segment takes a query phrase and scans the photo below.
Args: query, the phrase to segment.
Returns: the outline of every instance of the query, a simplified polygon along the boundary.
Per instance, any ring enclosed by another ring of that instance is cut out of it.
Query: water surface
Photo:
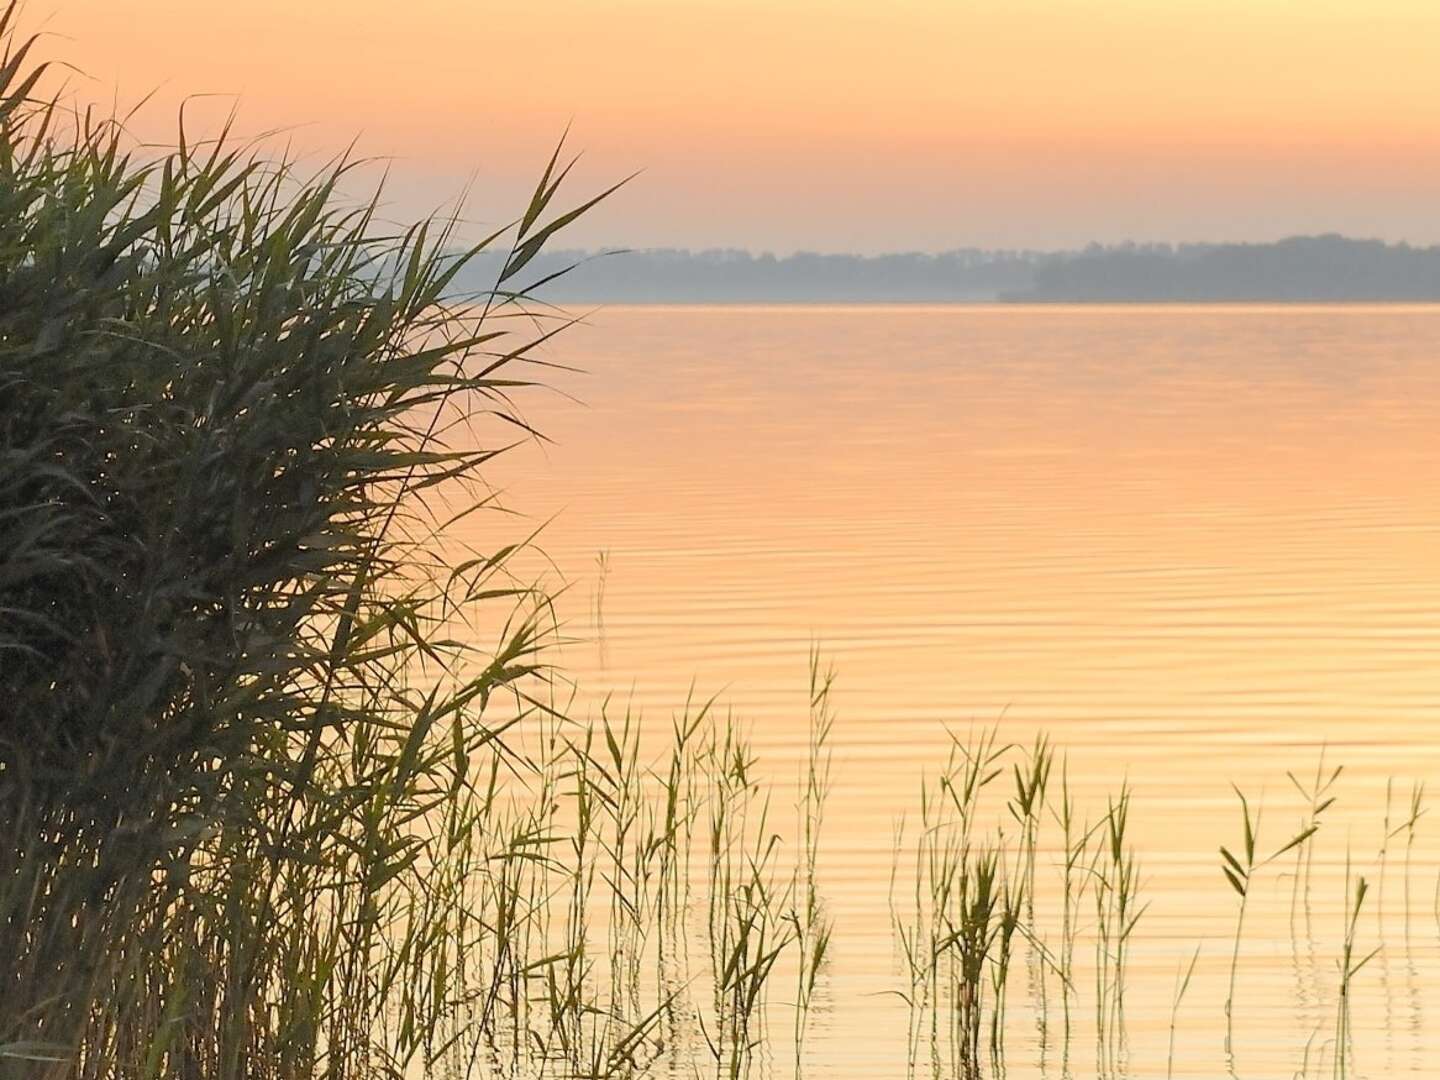
[[[821,874],[837,936],[809,1046],[809,1076],[904,1076],[906,1019],[887,906],[897,820],[916,813],[920,778],[938,767],[953,732],[998,722],[1004,738],[1024,743],[1043,730],[1067,753],[1071,783],[1092,810],[1128,779],[1146,900],[1128,996],[1129,1076],[1164,1076],[1176,966],[1201,945],[1196,981],[1178,1014],[1176,1076],[1220,1076],[1225,1065],[1222,1012],[1235,898],[1219,872],[1217,846],[1241,839],[1233,781],[1265,804],[1265,843],[1294,828],[1302,806],[1285,773],[1313,771],[1319,750],[1347,768],[1318,849],[1310,915],[1295,927],[1288,859],[1257,882],[1241,969],[1235,1069],[1240,1076],[1289,1077],[1316,1065],[1331,1034],[1346,860],[1378,882],[1387,821],[1402,819],[1412,780],[1440,780],[1440,307],[902,307],[604,308],[549,354],[587,373],[549,377],[573,398],[528,399],[527,417],[555,441],[513,456],[503,475],[509,503],[537,520],[556,515],[541,537],[570,639],[558,660],[589,703],[611,693],[661,730],[691,693],[720,695],[751,726],[766,769],[787,799],[804,754],[807,653],[815,642],[838,669],[836,767]],[[1383,910],[1372,900],[1361,938],[1388,946],[1356,981],[1356,1052],[1361,1076],[1431,1075],[1440,1031],[1440,932],[1435,905],[1440,823],[1422,819],[1411,855],[1406,909],[1403,837],[1389,841]],[[1010,1075],[1062,1075],[1053,1046],[1041,1054],[1035,1013],[1014,990]],[[1074,1076],[1094,1073],[1093,1048],[1072,1054]]]

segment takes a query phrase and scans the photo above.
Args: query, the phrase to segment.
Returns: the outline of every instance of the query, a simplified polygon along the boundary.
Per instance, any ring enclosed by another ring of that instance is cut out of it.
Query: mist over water
[[[826,817],[820,876],[837,932],[807,1050],[810,1076],[904,1076],[907,1019],[888,906],[897,822],[916,819],[921,778],[937,771],[956,734],[998,723],[1002,740],[1025,744],[1044,731],[1067,756],[1070,785],[1092,822],[1127,780],[1146,911],[1137,931],[1127,999],[1125,1072],[1163,1077],[1177,970],[1201,946],[1195,981],[1178,1013],[1175,1076],[1223,1074],[1223,1010],[1236,899],[1220,872],[1217,846],[1238,844],[1242,824],[1232,781],[1264,808],[1261,847],[1279,846],[1304,815],[1287,770],[1308,779],[1320,758],[1346,769],[1317,842],[1310,896],[1297,905],[1293,861],[1280,859],[1253,886],[1236,998],[1236,1071],[1243,1076],[1315,1075],[1333,1031],[1347,864],[1382,887],[1359,924],[1365,950],[1386,945],[1354,986],[1357,1076],[1428,1075],[1440,965],[1435,898],[1440,826],[1422,817],[1412,849],[1385,834],[1406,815],[1411,782],[1436,777],[1440,753],[1440,437],[1432,404],[1440,398],[1440,307],[859,307],[605,308],[572,332],[556,355],[589,374],[552,376],[558,394],[526,416],[555,442],[512,457],[505,500],[546,526],[532,571],[570,586],[557,603],[569,641],[554,659],[578,688],[577,713],[609,696],[638,711],[660,740],[687,697],[718,694],[750,727],[785,814],[805,755],[807,654],[815,642],[837,668],[834,790]],[[1061,1075],[1053,979],[1046,996],[1023,980],[1011,991],[1009,1076]],[[1094,1073],[1093,1036],[1075,1035],[1071,1072]],[[1039,876],[1052,872],[1058,836],[1047,821]],[[1035,900],[1041,926],[1055,911],[1043,881]]]

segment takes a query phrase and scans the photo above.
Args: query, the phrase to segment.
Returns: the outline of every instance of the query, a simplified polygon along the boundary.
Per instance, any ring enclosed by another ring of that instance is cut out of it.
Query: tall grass
[[[444,486],[483,508],[482,466],[528,431],[513,403],[536,351],[564,322],[536,321],[513,282],[551,237],[597,201],[554,212],[565,167],[556,154],[519,219],[496,235],[462,249],[455,217],[383,229],[375,202],[345,196],[357,163],[345,159],[312,176],[228,134],[197,141],[182,124],[171,152],[140,152],[116,122],[73,107],[15,26],[15,4],[0,13],[0,510],[0,710],[0,833],[16,839],[0,848],[0,1070],[23,1076],[347,1076],[404,1070],[441,1054],[440,1032],[473,1002],[457,961],[490,915],[467,890],[485,851],[504,734],[548,711],[541,687],[546,599],[506,573],[510,544],[455,566],[443,560],[433,495]],[[457,296],[451,286],[470,258],[498,243],[506,253],[498,282],[481,296]],[[542,841],[517,826],[509,851],[543,860]],[[537,897],[504,890],[492,898],[509,919]]]
[[[1167,1080],[1173,1077],[1175,1060],[1175,1044],[1180,1008],[1191,984],[1200,955],[1201,947],[1197,946],[1190,959],[1189,963],[1178,971],[1172,1003],[1168,1033],[1166,1074]]]
[[[1300,848],[1319,828],[1318,813],[1283,845],[1264,855],[1259,848],[1262,808],[1258,807],[1252,812],[1249,800],[1238,787],[1233,787],[1242,811],[1243,837],[1236,853],[1224,846],[1219,847],[1222,874],[1239,897],[1235,926],[1228,986],[1224,1009],[1226,1020],[1226,1054],[1233,1054],[1234,1006],[1244,923],[1257,873],[1291,851]]]
[[[1060,942],[1057,959],[1059,980],[1061,985],[1063,1020],[1061,1069],[1068,1073],[1074,1030],[1073,1009],[1076,997],[1075,957],[1080,915],[1084,907],[1085,895],[1096,879],[1092,838],[1099,826],[1087,827],[1077,817],[1077,804],[1070,785],[1068,760],[1062,764],[1060,794],[1051,812],[1062,832],[1061,903]]]
[[[1353,1055],[1352,1038],[1352,991],[1354,980],[1364,966],[1379,953],[1380,947],[1361,955],[1358,948],[1358,927],[1369,889],[1366,879],[1362,876],[1354,878],[1353,899],[1345,910],[1341,952],[1337,961],[1338,981],[1333,1055],[1334,1075],[1341,1080],[1349,1074]],[[1352,879],[1351,868],[1347,857],[1345,883],[1348,894]]]
[[[1325,762],[1325,751],[1323,747],[1318,757],[1313,777],[1303,783],[1292,771],[1285,774],[1305,802],[1305,811],[1299,831],[1311,836],[1320,829],[1325,814],[1336,802],[1335,788],[1344,770],[1343,764],[1327,770]],[[1313,844],[1303,842],[1295,848],[1295,865],[1292,889],[1291,911],[1292,931],[1297,909],[1302,899],[1308,899],[1313,873]]]
[[[825,912],[818,871],[824,811],[831,790],[833,758],[832,738],[835,722],[831,696],[835,675],[834,668],[823,667],[818,649],[812,648],[810,660],[808,735],[804,774],[801,778],[801,796],[798,809],[801,865],[797,875],[797,900],[793,919],[799,951],[793,1038],[797,1073],[801,1070],[807,1028],[820,976],[827,963],[834,922]]]
[[[1097,1073],[1103,1077],[1124,1072],[1125,1038],[1125,993],[1132,939],[1147,906],[1139,900],[1141,883],[1138,860],[1129,833],[1132,792],[1126,783],[1116,797],[1111,798],[1097,835],[1098,851],[1094,861],[1095,872],[1094,899],[1096,922],[1096,993]]]
[[[719,1074],[733,1078],[746,1074],[755,1051],[764,1041],[764,1004],[769,982],[779,957],[798,942],[801,926],[793,913],[798,877],[783,874],[780,856],[781,837],[771,827],[769,796],[761,791],[750,746],[733,724],[726,725],[721,736],[708,747],[704,760],[710,786],[707,808],[709,843],[708,894],[713,1022],[704,1032]]]
[[[908,973],[912,1064],[926,1051],[936,1071],[944,1065],[954,1077],[975,1079],[1004,1048],[998,1033],[1016,933],[1023,915],[1024,885],[1009,872],[1003,834],[987,830],[980,815],[984,792],[1005,771],[1001,762],[1009,748],[998,743],[996,731],[987,728],[964,739],[953,736],[949,760],[935,782],[921,788],[920,831],[914,847],[913,906],[908,918],[895,914],[895,928]]]

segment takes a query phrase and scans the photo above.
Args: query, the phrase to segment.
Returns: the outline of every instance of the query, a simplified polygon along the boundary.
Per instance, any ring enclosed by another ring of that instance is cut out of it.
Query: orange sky
[[[162,137],[183,92],[237,93],[246,130],[287,127],[297,147],[328,153],[358,134],[363,152],[395,157],[392,197],[397,215],[417,214],[474,180],[473,216],[503,219],[568,119],[587,160],[578,191],[642,167],[645,175],[571,239],[585,243],[833,250],[945,249],[961,246],[1067,246],[1095,239],[1265,239],[1296,232],[1336,231],[1426,243],[1440,240],[1440,0],[639,0],[554,0],[533,6],[457,0],[29,0],[27,23],[64,35],[51,50],[82,67],[97,95],[118,83],[122,104],[161,88],[137,127],[145,136]]]

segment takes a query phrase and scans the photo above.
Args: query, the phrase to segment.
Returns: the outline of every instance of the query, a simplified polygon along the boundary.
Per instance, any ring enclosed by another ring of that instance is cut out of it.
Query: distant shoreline
[[[922,304],[1147,304],[1440,304],[1440,247],[1416,247],[1334,236],[1295,237],[1269,244],[1124,245],[1055,252],[962,250],[938,254],[846,255],[796,254],[782,257],[738,251],[649,250],[626,252],[557,251],[532,261],[516,288],[543,281],[536,298],[562,304],[733,305]],[[480,258],[459,283],[463,288],[484,291],[500,267]]]

